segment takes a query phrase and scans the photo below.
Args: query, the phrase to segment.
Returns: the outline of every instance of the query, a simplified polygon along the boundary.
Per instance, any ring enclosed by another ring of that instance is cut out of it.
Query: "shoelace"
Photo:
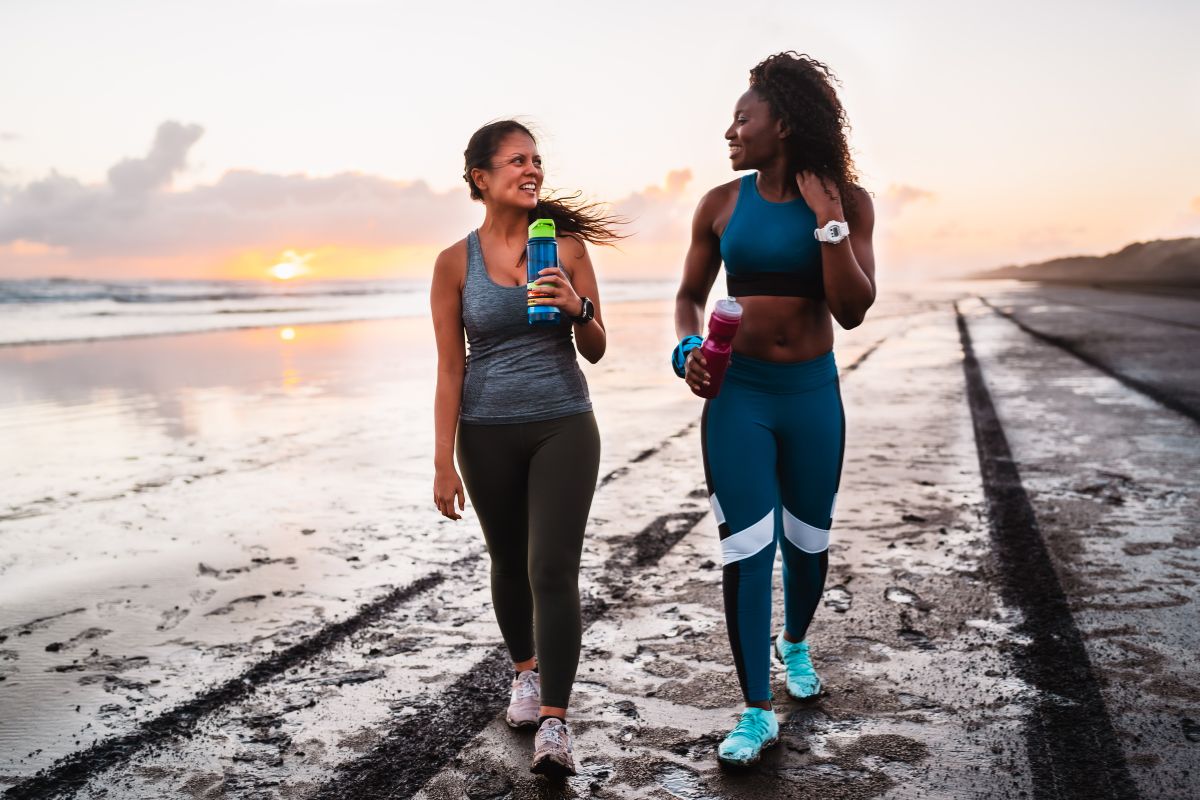
[[[534,679],[532,675],[528,677],[523,677],[518,679],[515,689],[517,697],[520,699],[536,696],[540,693],[534,683]]]
[[[753,714],[749,712],[743,712],[734,728],[729,735],[729,738],[740,736],[759,743],[765,739],[769,730],[769,725],[764,715]]]
[[[544,741],[548,740],[559,747],[563,745],[561,733],[565,726],[560,725],[551,725],[547,724],[540,727],[538,731],[538,738]]]
[[[793,644],[789,643],[784,656],[784,661],[789,671],[798,671],[802,677],[816,677],[815,670],[811,662],[807,641]]]

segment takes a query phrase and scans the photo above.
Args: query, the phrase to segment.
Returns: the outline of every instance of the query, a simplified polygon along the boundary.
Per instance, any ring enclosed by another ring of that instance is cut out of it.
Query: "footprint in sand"
[[[851,608],[853,597],[852,593],[843,585],[838,584],[825,590],[824,605],[839,613],[845,613]]]
[[[189,615],[189,611],[177,606],[171,609],[162,612],[162,620],[156,627],[157,630],[162,631],[170,630],[177,626],[181,621]]]

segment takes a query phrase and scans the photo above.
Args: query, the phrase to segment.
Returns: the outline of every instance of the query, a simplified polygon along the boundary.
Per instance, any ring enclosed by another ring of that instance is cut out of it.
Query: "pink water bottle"
[[[710,399],[718,395],[732,352],[732,342],[739,326],[743,310],[734,298],[731,297],[717,301],[709,321],[708,335],[701,346],[701,353],[705,360],[705,368],[710,376],[710,383],[694,391],[698,396]]]

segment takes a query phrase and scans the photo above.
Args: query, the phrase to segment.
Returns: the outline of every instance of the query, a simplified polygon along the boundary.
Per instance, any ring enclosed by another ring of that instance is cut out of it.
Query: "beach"
[[[457,523],[440,517],[431,503],[435,351],[429,321],[419,310],[394,319],[374,294],[358,321],[325,299],[290,316],[265,299],[252,309],[259,317],[213,327],[214,307],[199,309],[208,322],[184,329],[167,308],[160,329],[122,318],[101,336],[10,338],[0,353],[0,787],[10,797],[568,797],[655,798],[1056,796],[1189,796],[1200,768],[1200,622],[1197,617],[1200,384],[1195,300],[1163,295],[986,282],[883,289],[863,326],[838,335],[836,350],[849,431],[825,597],[809,639],[826,688],[812,703],[789,701],[773,672],[784,737],[752,771],[718,770],[713,751],[741,705],[721,608],[720,553],[700,461],[699,403],[670,372],[671,304],[662,288],[621,287],[604,307],[611,345],[599,365],[584,364],[602,437],[601,471],[583,556],[584,646],[571,714],[581,775],[557,786],[527,773],[531,736],[510,732],[501,719],[510,672],[490,607],[487,556],[471,506]]]

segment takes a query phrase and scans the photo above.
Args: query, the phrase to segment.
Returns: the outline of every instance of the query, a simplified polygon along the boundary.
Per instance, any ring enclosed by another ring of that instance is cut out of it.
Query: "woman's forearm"
[[[574,333],[578,352],[590,363],[597,363],[603,356],[606,350],[606,332],[599,319],[594,319],[587,323],[574,325]]]
[[[434,416],[435,434],[435,469],[453,468],[455,440],[460,409],[463,378],[462,374],[453,374],[439,373],[436,384]]]
[[[703,327],[703,321],[704,300],[698,300],[692,296],[681,292],[676,296],[675,326],[677,339],[682,339],[687,336],[702,333]]]
[[[875,289],[870,279],[858,262],[848,239],[838,244],[822,244],[823,273],[826,301],[832,315],[844,329],[854,328],[862,322],[875,297]]]

